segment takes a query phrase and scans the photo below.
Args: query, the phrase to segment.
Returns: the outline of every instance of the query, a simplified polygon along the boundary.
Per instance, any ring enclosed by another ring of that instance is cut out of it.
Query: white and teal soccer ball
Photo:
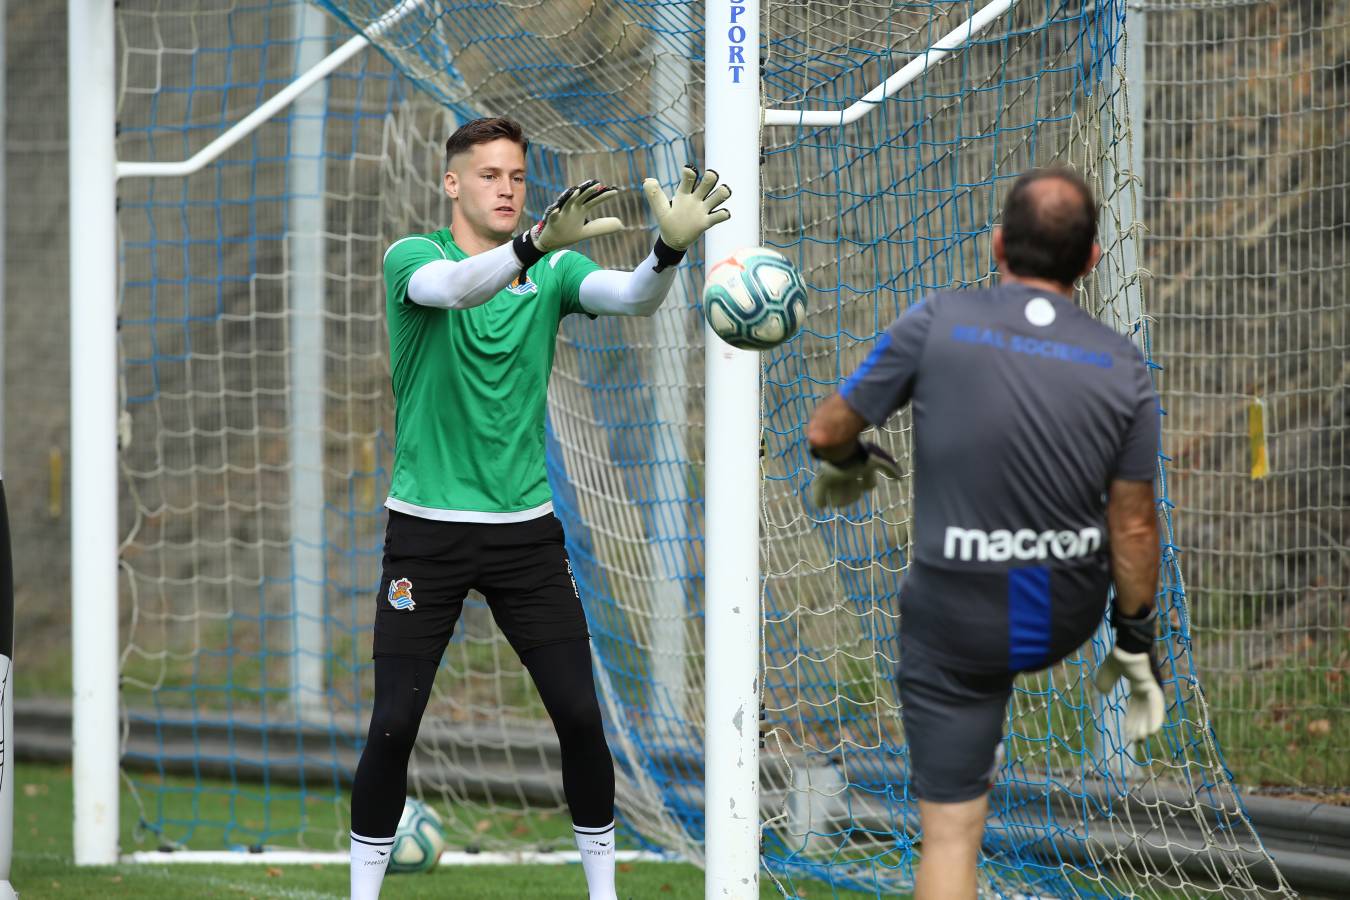
[[[755,350],[771,349],[792,337],[799,329],[806,315],[806,287],[794,265],[778,251],[764,247],[743,248],[715,265],[709,273],[702,292],[705,317],[716,334],[727,343],[742,349]]]
[[[435,867],[446,844],[440,818],[434,810],[416,799],[408,798],[398,824],[388,871],[392,873],[426,873]]]

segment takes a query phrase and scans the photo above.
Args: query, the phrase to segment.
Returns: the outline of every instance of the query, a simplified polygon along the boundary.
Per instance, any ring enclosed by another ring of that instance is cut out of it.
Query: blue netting
[[[321,567],[315,577],[286,510],[298,479],[290,414],[307,385],[294,383],[293,234],[295,135],[308,114],[290,109],[204,172],[187,180],[133,182],[122,189],[124,396],[139,438],[123,455],[135,511],[125,554],[134,614],[123,671],[132,738],[125,756],[145,827],[165,843],[330,845],[344,831],[346,785],[368,711],[368,631],[377,583],[390,446],[380,255],[391,239],[449,221],[439,190],[439,144],[452,122],[483,113],[516,115],[532,136],[529,211],[588,174],[622,187],[628,231],[587,251],[604,264],[632,266],[650,245],[637,185],[650,173],[666,181],[703,146],[689,96],[701,93],[701,3],[509,4],[438,1],[416,4],[363,55],[331,79],[321,109],[323,337]],[[849,128],[765,131],[763,239],[795,260],[811,288],[812,312],[801,334],[763,358],[765,866],[788,896],[807,883],[889,897],[911,884],[920,833],[892,681],[909,522],[907,484],[888,485],[845,515],[824,516],[801,501],[811,475],[803,425],[898,315],[932,289],[982,283],[992,275],[986,240],[1006,183],[1027,167],[1067,158],[1092,174],[1109,205],[1128,184],[1112,166],[1127,156],[1114,66],[1121,49],[1123,4],[1035,0]],[[702,838],[702,367],[695,251],[664,317],[652,322],[567,320],[562,331],[550,418],[548,472],[588,614],[628,832],[641,845],[697,856]],[[1199,703],[1164,471],[1159,502],[1168,522],[1162,597],[1170,717],[1162,737],[1130,753],[1118,744],[1120,697],[1104,703],[1087,686],[1105,635],[1053,672],[1023,683],[1010,710],[1006,759],[998,774],[981,868],[997,895],[1118,897],[1140,889],[1138,835],[1118,827],[1125,811],[1162,845],[1185,838],[1178,808],[1213,842],[1205,863],[1224,873],[1223,854],[1248,836]],[[416,770],[417,792],[444,803],[452,842],[513,847],[552,840],[526,813],[562,808],[547,724],[518,666],[472,600],[450,649]],[[121,142],[124,159],[182,159],[290,80],[301,65],[288,2],[255,2],[224,12],[162,17],[122,12],[127,57]],[[764,89],[770,105],[842,109],[975,10],[972,4],[914,3],[863,10],[774,3],[765,22]],[[1083,299],[1113,325],[1142,328],[1126,316],[1125,228],[1114,230],[1103,272]],[[298,597],[317,576],[322,588],[321,650],[306,649]],[[323,2],[347,27],[366,27],[388,11],[388,2]],[[296,693],[297,660],[321,655],[319,689]],[[909,442],[907,416],[880,434],[901,456]],[[1228,887],[1246,891],[1251,877],[1228,874]]]

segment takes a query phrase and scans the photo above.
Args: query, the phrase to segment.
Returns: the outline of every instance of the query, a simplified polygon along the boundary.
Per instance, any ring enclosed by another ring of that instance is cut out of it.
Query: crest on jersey
[[[526,275],[522,274],[516,281],[506,287],[507,291],[517,295],[527,295],[533,293],[537,290],[537,286]]]
[[[391,581],[388,591],[388,602],[394,609],[410,611],[415,610],[415,604],[412,595],[412,582],[405,577]]]

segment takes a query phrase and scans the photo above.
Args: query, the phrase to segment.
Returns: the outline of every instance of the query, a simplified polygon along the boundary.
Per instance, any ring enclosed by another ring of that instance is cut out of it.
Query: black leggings
[[[613,822],[614,770],[604,733],[592,672],[589,641],[579,640],[541,646],[524,652],[520,657],[531,675],[555,727],[560,744],[564,793],[575,825],[586,828],[600,828]],[[433,662],[405,657],[376,657],[375,662],[375,695],[367,741],[356,771],[352,793],[352,832],[365,837],[386,837],[394,835],[406,796],[408,763],[438,665]]]

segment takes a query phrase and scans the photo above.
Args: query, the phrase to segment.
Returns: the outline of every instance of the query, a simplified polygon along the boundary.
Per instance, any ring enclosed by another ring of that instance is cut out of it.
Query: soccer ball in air
[[[426,873],[435,867],[445,846],[441,820],[435,811],[425,804],[413,798],[407,798],[397,827],[388,871],[392,873]]]
[[[779,252],[766,247],[753,247],[739,250],[713,267],[709,273],[703,291],[704,316],[716,334],[727,343],[742,349],[767,350],[784,342],[797,332],[806,315],[806,289],[799,273],[790,261]]]

